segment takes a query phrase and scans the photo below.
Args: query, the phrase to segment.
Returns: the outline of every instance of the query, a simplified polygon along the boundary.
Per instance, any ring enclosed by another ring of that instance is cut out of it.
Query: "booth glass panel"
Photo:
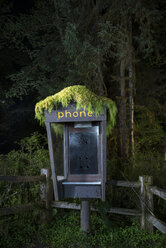
[[[64,176],[64,163],[63,142],[63,135],[64,126],[63,124],[51,123],[51,134],[52,138],[53,152],[55,167],[55,172],[59,179],[61,176],[63,180]],[[56,134],[55,129],[57,129],[58,127],[59,133],[60,134]]]

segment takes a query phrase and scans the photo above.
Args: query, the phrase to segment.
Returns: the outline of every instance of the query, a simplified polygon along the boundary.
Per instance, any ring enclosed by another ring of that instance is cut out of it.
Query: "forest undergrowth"
[[[157,231],[153,234],[149,234],[139,228],[138,220],[129,220],[127,225],[125,219],[121,217],[119,218],[108,216],[109,222],[104,222],[100,215],[96,213],[91,213],[91,232],[88,234],[82,233],[80,229],[80,220],[79,211],[75,211],[55,210],[54,213],[53,219],[50,224],[37,224],[37,220],[34,213],[3,218],[3,224],[6,227],[1,231],[0,240],[0,247],[3,248],[70,248],[165,248],[166,240],[166,236]]]
[[[110,215],[102,211],[102,207],[100,212],[91,214],[91,233],[86,235],[80,231],[80,215],[79,211],[54,209],[52,221],[48,224],[43,224],[40,218],[43,210],[36,208],[30,213],[26,213],[15,215],[1,217],[0,222],[0,248],[7,248],[65,248],[80,247],[111,248],[166,248],[166,236],[155,230],[154,234],[149,234],[140,229],[139,219],[135,218],[124,217],[116,215]],[[22,139],[18,144],[18,149],[12,151],[5,155],[0,155],[0,175],[40,175],[40,168],[49,168],[49,160],[46,137],[36,132],[29,137]],[[160,174],[160,186],[165,187],[164,178],[165,167],[157,160],[145,161],[146,167],[139,164],[135,163],[135,169],[129,170],[130,163],[126,162],[124,169],[121,163],[114,159],[107,161],[107,175],[109,179],[123,179],[136,180],[139,175],[147,173],[153,175],[156,184]],[[40,191],[40,185],[37,183],[23,183],[13,184],[0,182],[0,190],[2,193],[0,196],[0,207],[6,207],[15,206],[20,204],[31,203],[37,203],[40,199],[39,193]],[[107,200],[104,206],[101,202],[99,206],[112,207],[134,207],[138,206],[138,198],[134,196],[136,192],[127,191],[124,195],[124,189],[116,191],[108,188],[106,194]],[[158,216],[164,221],[165,205],[164,201],[154,200],[156,207]],[[151,171],[146,169],[151,162]],[[61,146],[57,147],[57,154]],[[94,204],[99,204],[94,200]]]

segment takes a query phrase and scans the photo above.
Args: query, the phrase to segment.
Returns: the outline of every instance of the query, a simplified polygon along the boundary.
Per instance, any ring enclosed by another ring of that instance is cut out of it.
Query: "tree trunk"
[[[121,137],[122,137],[121,132],[121,114],[119,110],[116,116],[116,121],[117,133],[116,137],[117,145],[117,153],[118,157],[121,157],[122,156],[122,152],[121,148],[122,150]],[[121,104],[121,100],[118,96],[117,99],[117,103],[116,101],[117,105],[117,108],[120,109]]]
[[[63,30],[62,32],[61,22],[58,11],[57,0],[54,0],[54,4],[57,20],[57,28],[59,32],[61,40],[62,44],[64,40]]]
[[[130,18],[129,25],[129,153],[131,157],[134,155],[134,95],[134,81],[133,62],[132,45],[132,25],[131,20]]]
[[[102,71],[101,64],[101,59],[99,51],[98,54],[98,62],[97,60],[98,64],[97,62],[98,68],[97,67],[98,71],[98,83],[99,95],[103,96],[104,94],[104,83]]]
[[[165,131],[165,135],[164,148],[164,160],[166,163],[166,133]]]
[[[122,156],[123,158],[127,158],[127,143],[126,126],[126,105],[125,88],[125,62],[123,58],[120,63],[120,76],[121,92],[121,107],[120,105],[121,113],[121,142],[122,148],[121,146]]]
[[[134,154],[134,106],[133,89],[133,69],[132,62],[130,62],[129,67],[129,152],[130,156],[133,156]]]

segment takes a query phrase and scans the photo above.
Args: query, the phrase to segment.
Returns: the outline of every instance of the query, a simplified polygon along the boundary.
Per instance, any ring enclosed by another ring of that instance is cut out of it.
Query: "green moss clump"
[[[96,115],[104,113],[104,107],[108,108],[109,113],[109,117],[107,121],[107,134],[109,135],[111,132],[115,124],[116,118],[117,108],[115,104],[111,99],[101,96],[99,96],[94,93],[88,89],[84,86],[78,85],[74,85],[76,86],[72,86],[65,88],[59,92],[54,95],[50,96],[49,96],[43,100],[37,103],[35,107],[35,118],[39,120],[41,124],[44,124],[45,122],[44,110],[48,110],[50,113],[53,109],[57,109],[58,105],[62,104],[63,107],[67,107],[69,103],[74,102],[76,103],[76,108],[77,110],[83,108],[83,109],[88,111],[95,112]]]

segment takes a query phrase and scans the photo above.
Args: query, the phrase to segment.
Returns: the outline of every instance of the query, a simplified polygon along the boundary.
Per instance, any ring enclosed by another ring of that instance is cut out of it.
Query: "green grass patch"
[[[110,226],[106,225],[99,214],[95,213],[91,213],[91,233],[85,235],[80,229],[80,215],[79,211],[73,211],[55,210],[54,216],[52,222],[49,224],[42,225],[37,222],[37,218],[32,213],[27,215],[23,218],[19,215],[10,217],[6,217],[1,221],[1,225],[7,226],[7,229],[3,228],[3,232],[1,229],[0,242],[0,248],[28,248],[32,247],[39,248],[92,248],[155,248],[166,248],[166,236],[158,232],[152,235],[147,233],[140,229],[140,228],[136,221],[129,225],[119,225],[122,223],[117,223],[110,221]]]

